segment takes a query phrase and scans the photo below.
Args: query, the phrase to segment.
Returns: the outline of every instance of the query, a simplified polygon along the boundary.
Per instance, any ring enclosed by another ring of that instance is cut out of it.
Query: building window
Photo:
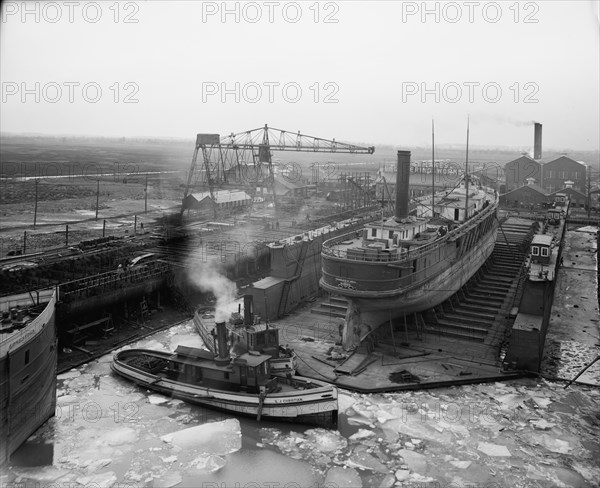
[[[376,228],[372,228],[371,231],[371,236],[374,237],[376,236]]]
[[[393,237],[393,231],[390,230],[389,233],[389,238],[392,239]]]
[[[549,249],[545,247],[543,248],[541,248],[541,256],[544,257],[548,257],[549,255]]]
[[[532,255],[535,256],[539,256],[539,247],[537,246],[533,246],[532,249]]]

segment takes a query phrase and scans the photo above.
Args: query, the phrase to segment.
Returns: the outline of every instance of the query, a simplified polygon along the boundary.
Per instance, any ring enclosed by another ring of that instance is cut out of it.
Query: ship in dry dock
[[[343,333],[343,345],[346,350],[356,348],[366,336],[382,324],[393,319],[432,308],[446,300],[455,293],[468,281],[490,256],[496,240],[498,195],[496,191],[485,188],[466,172],[460,185],[449,192],[436,192],[430,204],[418,203],[416,216],[409,213],[409,197],[410,151],[398,151],[398,162],[396,188],[396,209],[394,217],[372,222],[361,231],[347,234],[325,241],[322,247],[322,268],[321,287],[330,293],[346,297],[348,304]]]
[[[57,299],[57,291],[52,289],[0,298],[0,307],[2,314],[0,331],[0,466],[7,464],[14,451],[49,418],[54,415],[56,402],[56,384],[57,350],[55,316],[55,306]]]

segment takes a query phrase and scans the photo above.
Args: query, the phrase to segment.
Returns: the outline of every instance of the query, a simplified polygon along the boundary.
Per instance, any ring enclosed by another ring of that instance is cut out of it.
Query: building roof
[[[291,190],[303,188],[305,188],[309,185],[302,183],[304,182],[294,182],[287,178],[279,176],[280,175],[275,175],[274,180],[275,178],[275,182],[280,184],[286,188]]]
[[[523,162],[534,163],[540,165],[540,163],[527,155],[523,155],[518,158],[511,161],[507,162],[505,166],[511,164]]]
[[[545,196],[547,196],[550,194],[545,189],[534,183],[535,184],[525,185],[510,191],[504,194],[504,196],[510,195],[512,193],[520,191],[524,189],[530,189]]]
[[[218,190],[213,192],[214,199],[217,204],[222,203],[238,201],[251,200],[251,198],[248,194],[243,191],[239,190]],[[193,193],[191,195],[196,201],[200,202],[206,198],[211,196],[210,191],[205,191],[207,192]]]
[[[540,234],[534,236],[531,243],[533,245],[541,245],[550,246],[554,237],[551,235],[544,235]]]
[[[561,193],[566,194],[568,193],[575,194],[582,197],[586,197],[587,196],[583,193],[573,188],[564,188],[559,190],[558,190],[550,194],[550,196],[553,196],[561,194]]]
[[[277,285],[285,281],[285,280],[286,279],[269,276],[269,277],[264,278],[254,283],[251,287],[251,288],[260,289],[267,289]]]
[[[544,164],[545,169],[551,166],[560,166],[564,164],[571,163],[577,164],[577,165],[581,166],[584,171],[585,169],[585,165],[566,156],[560,156],[559,158],[555,159]]]

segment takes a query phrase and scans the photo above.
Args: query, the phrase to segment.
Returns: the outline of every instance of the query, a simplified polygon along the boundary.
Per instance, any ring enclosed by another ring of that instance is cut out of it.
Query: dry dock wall
[[[338,227],[328,227],[308,232],[294,239],[289,240],[271,248],[270,277],[257,283],[248,289],[248,293],[253,296],[254,310],[256,314],[269,320],[274,320],[283,314],[288,313],[308,298],[315,296],[320,292],[319,281],[321,277],[321,253],[323,241],[348,233],[361,231],[365,221],[358,221],[347,225]],[[288,290],[286,291],[286,280]]]

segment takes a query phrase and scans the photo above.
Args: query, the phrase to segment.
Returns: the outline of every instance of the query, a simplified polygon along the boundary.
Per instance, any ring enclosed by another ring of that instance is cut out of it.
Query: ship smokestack
[[[227,330],[225,322],[218,322],[215,324],[217,332],[217,339],[218,355],[215,359],[215,363],[219,366],[224,366],[228,364],[230,360],[229,351],[227,345]]]
[[[537,160],[542,158],[542,124],[535,122],[534,125],[534,159]]]
[[[408,218],[409,213],[409,189],[410,167],[411,151],[398,150],[397,174],[396,183],[396,206],[395,217],[396,221]]]
[[[244,297],[244,323],[247,327],[253,325],[254,318],[253,309],[253,296],[247,293]]]

